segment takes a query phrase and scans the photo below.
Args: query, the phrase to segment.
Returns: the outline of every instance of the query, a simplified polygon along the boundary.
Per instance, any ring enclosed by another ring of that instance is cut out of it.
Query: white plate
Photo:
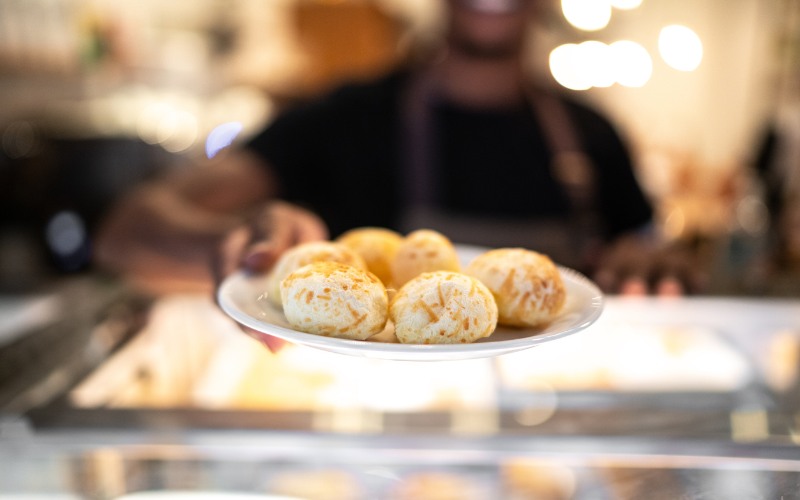
[[[438,361],[470,359],[495,356],[529,348],[576,333],[586,328],[598,319],[603,309],[603,295],[596,285],[581,274],[568,268],[559,267],[566,289],[567,299],[564,309],[555,320],[545,327],[524,329],[499,327],[491,336],[470,344],[460,344],[414,345],[391,342],[392,335],[379,334],[387,341],[373,340],[359,341],[320,336],[293,330],[280,310],[271,305],[265,295],[264,276],[252,276],[240,271],[228,277],[218,290],[218,302],[223,311],[236,321],[252,330],[249,334],[259,339],[265,336],[274,336],[293,343],[342,354],[381,359],[419,361]],[[461,254],[474,255],[474,251],[469,250]]]

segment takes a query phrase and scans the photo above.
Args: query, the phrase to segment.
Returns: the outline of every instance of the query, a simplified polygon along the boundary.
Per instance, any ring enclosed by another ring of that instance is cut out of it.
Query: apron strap
[[[576,132],[572,118],[562,101],[540,91],[532,90],[529,95],[531,105],[538,122],[542,128],[545,138],[551,152],[551,172],[554,178],[563,188],[568,197],[574,211],[578,213],[590,211],[594,213],[595,203],[595,166],[590,158],[584,151]]]
[[[563,103],[554,96],[531,88],[527,99],[542,130],[551,155],[550,169],[553,176],[567,195],[571,210],[569,228],[564,228],[569,235],[571,251],[582,255],[581,261],[593,250],[593,236],[599,233],[600,228],[597,223],[595,183],[595,166],[584,150],[576,132],[572,118]],[[436,80],[433,70],[424,70],[410,78],[401,102],[401,113],[403,118],[400,143],[404,153],[402,195],[412,213],[438,213],[440,175],[437,142],[437,129],[433,107],[437,97]],[[417,218],[417,224],[423,221]]]
[[[439,163],[437,143],[437,128],[434,120],[433,105],[436,93],[433,70],[423,70],[411,77],[402,96],[400,113],[402,117],[400,143],[403,156],[401,165],[403,185],[401,195],[407,206],[418,207],[430,207],[437,206],[439,171],[436,167]]]

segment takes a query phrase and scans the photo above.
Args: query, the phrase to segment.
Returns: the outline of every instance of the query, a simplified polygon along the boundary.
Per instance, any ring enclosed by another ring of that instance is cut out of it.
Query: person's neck
[[[525,99],[526,79],[518,56],[514,54],[506,57],[488,58],[475,57],[456,51],[448,51],[441,60],[437,69],[439,88],[444,98],[452,102],[474,107],[507,107],[522,103]]]

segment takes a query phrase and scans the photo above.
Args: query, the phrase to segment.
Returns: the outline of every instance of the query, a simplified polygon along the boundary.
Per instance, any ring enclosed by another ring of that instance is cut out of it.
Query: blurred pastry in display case
[[[304,411],[358,408],[379,411],[413,411],[494,408],[494,381],[491,364],[486,360],[472,360],[441,363],[396,362],[348,357],[289,344],[275,355],[241,335],[244,341],[234,341],[221,346],[205,373],[195,383],[194,401],[198,407],[270,410],[293,410]]]
[[[686,391],[734,391],[741,388],[754,378],[753,368],[741,353],[714,331],[699,327],[676,327],[640,326],[601,322],[581,335],[565,338],[557,342],[497,358],[500,385],[507,389],[523,391],[536,388],[543,383],[562,391],[598,390],[659,392]]]
[[[623,467],[615,466],[600,469],[599,473],[613,498],[623,498],[628,499],[641,498],[675,499],[688,497],[684,494],[685,484],[680,469],[665,467]],[[708,496],[718,498],[748,498],[746,494],[740,497],[736,495],[718,497],[715,493]],[[714,491],[719,492],[719,485],[708,484],[708,491]]]
[[[70,402],[80,408],[184,408],[312,411],[322,409],[365,408],[377,411],[414,411],[474,408],[493,408],[496,401],[492,363],[485,359],[436,363],[416,362],[388,362],[375,359],[355,358],[290,344],[274,354],[245,334],[206,297],[175,296],[163,299],[153,307],[148,325],[127,344],[81,382],[69,394]]]
[[[575,495],[577,481],[576,476],[571,468],[550,461],[528,458],[509,458],[500,465],[500,479],[504,499],[511,500],[535,499],[540,500],[569,500]]]
[[[800,332],[789,330],[779,330],[766,343],[766,349],[765,358],[760,365],[764,367],[764,378],[768,385],[775,391],[782,392],[791,388],[798,380],[798,371],[800,360]]]
[[[267,297],[276,307],[281,307],[280,284],[288,275],[306,265],[316,262],[336,262],[357,267],[361,269],[367,269],[367,265],[359,255],[349,248],[340,244],[324,241],[299,244],[291,248],[282,254],[266,278],[266,289]]]
[[[191,406],[193,389],[196,379],[204,373],[216,350],[230,339],[244,336],[231,321],[215,308],[208,297],[175,295],[166,297],[155,304],[150,312],[147,325],[140,331],[120,350],[115,353],[73,389],[69,396],[72,403],[79,407],[100,407],[123,408],[139,407],[162,408]]]
[[[390,500],[478,500],[489,498],[486,486],[475,480],[464,472],[444,471],[411,472],[405,476],[391,489],[386,498]]]
[[[269,481],[269,490],[270,494],[282,495],[305,500],[350,500],[367,498],[366,492],[355,476],[342,468],[326,468],[314,470],[295,470],[278,472]]]
[[[369,227],[353,229],[344,233],[337,238],[336,242],[343,244],[357,253],[364,259],[368,270],[374,274],[389,288],[393,283],[391,264],[403,240],[403,236],[396,232],[385,228]]]
[[[345,375],[323,359],[310,360],[302,355],[307,352],[289,345],[276,355],[244,338],[245,342],[232,342],[221,347],[212,360],[207,371],[196,380],[193,395],[194,404],[200,407],[215,409],[233,408],[240,409],[266,409],[278,411],[301,411],[333,406],[338,402],[330,394]]]

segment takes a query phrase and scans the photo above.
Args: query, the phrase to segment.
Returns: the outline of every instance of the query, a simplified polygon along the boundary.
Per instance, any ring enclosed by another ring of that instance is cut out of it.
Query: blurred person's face
[[[474,56],[490,58],[497,57],[505,57],[517,54],[522,47],[528,25],[533,15],[535,0],[448,0],[447,5],[449,12],[449,38],[452,48]]]

